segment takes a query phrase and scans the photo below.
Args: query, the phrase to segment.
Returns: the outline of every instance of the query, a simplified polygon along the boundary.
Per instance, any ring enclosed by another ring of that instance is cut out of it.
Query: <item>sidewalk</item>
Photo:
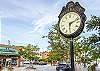
[[[14,68],[13,71],[25,71],[26,67],[12,67]]]
[[[75,71],[88,71],[87,67],[85,67],[82,65],[76,64],[75,69]]]
[[[14,68],[13,71],[38,71],[35,69],[33,69],[28,66],[24,66],[26,67],[12,67]]]
[[[0,71],[25,71],[25,68],[27,67],[14,67],[10,69],[8,68],[4,68]]]

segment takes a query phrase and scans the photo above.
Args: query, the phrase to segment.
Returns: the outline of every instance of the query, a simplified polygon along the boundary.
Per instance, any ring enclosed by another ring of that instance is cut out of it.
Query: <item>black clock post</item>
[[[75,71],[74,64],[74,49],[73,42],[73,38],[70,38],[70,57],[71,67],[71,71]]]
[[[58,17],[59,19],[58,23],[59,25],[59,31],[64,37],[69,38],[70,38],[70,59],[71,67],[71,71],[75,71],[74,62],[74,48],[73,41],[74,43],[74,38],[80,35],[84,28],[85,23],[86,19],[86,15],[84,14],[85,10],[79,3],[80,2],[75,2],[75,3],[72,1],[71,1],[67,3],[66,6],[63,7],[61,11],[61,12]],[[64,19],[66,18],[66,22]],[[73,17],[74,16],[76,17]],[[64,20],[64,23],[63,21]]]

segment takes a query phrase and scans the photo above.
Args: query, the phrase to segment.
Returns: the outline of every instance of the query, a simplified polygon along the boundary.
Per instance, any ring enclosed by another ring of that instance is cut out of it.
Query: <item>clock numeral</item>
[[[73,31],[75,31],[75,29],[70,30]]]
[[[69,14],[69,18],[71,18],[71,14]]]
[[[81,22],[79,21],[75,22],[77,23]]]
[[[75,31],[75,29],[72,30]]]
[[[67,29],[66,32],[67,34]]]
[[[74,19],[74,14],[73,17]]]
[[[66,19],[67,21],[67,17],[65,17]]]
[[[62,22],[65,22],[63,19]]]
[[[77,27],[78,27],[78,25],[74,26]]]
[[[64,27],[64,24],[61,24],[61,27]]]
[[[64,28],[61,29],[64,30],[65,30],[65,26]]]
[[[76,19],[77,20],[79,20],[78,16]]]

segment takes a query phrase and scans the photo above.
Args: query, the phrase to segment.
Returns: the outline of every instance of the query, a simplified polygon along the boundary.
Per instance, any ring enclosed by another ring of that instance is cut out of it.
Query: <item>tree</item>
[[[99,33],[98,37],[100,41],[100,17],[95,16],[91,16],[91,19],[85,23],[88,25],[86,27],[87,31],[98,31],[98,35]]]
[[[36,60],[40,58],[38,56],[37,58],[37,53],[35,52],[33,52],[39,50],[38,46],[36,46],[38,45],[34,46],[30,44],[29,43],[26,47],[22,47],[22,50],[19,51],[20,56],[21,55],[26,59],[32,60],[35,59],[36,59]]]
[[[60,61],[61,59],[61,57],[57,52],[51,51],[48,58],[48,62],[51,62],[51,66],[53,61],[55,62],[56,61]]]
[[[100,50],[100,46],[97,45],[100,45],[100,41],[99,43],[100,39],[100,17],[94,16],[93,15],[89,21],[88,20],[86,24],[88,25],[86,27],[87,31],[97,31],[97,34],[93,34],[88,38],[90,39],[88,39],[90,44],[92,45],[90,46],[95,48],[96,49],[92,52],[94,52],[93,55],[95,55],[91,58],[96,59],[100,58],[100,54],[99,56]]]
[[[48,48],[51,48],[52,51],[54,56],[56,55],[60,55],[61,58],[59,59],[65,60],[63,59],[68,59],[69,57],[68,58],[69,54],[69,48],[68,43],[69,45],[69,40],[62,36],[59,31],[58,26],[58,24],[54,25],[53,24],[52,28],[49,33],[47,37],[48,37],[49,41],[48,41],[50,45],[49,46]],[[53,56],[52,55],[52,57],[53,57]],[[56,60],[57,60],[57,59],[56,58]]]
[[[99,30],[100,28],[100,17],[93,16],[92,15],[90,20],[86,22],[87,26],[86,26],[88,31],[95,30]]]

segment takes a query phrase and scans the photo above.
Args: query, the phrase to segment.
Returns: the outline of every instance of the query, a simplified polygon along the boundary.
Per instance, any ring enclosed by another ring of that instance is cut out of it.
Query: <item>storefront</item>
[[[0,66],[5,66],[5,67],[9,65],[10,64],[16,66],[20,66],[20,56],[16,50],[16,49],[11,46],[0,44]]]

